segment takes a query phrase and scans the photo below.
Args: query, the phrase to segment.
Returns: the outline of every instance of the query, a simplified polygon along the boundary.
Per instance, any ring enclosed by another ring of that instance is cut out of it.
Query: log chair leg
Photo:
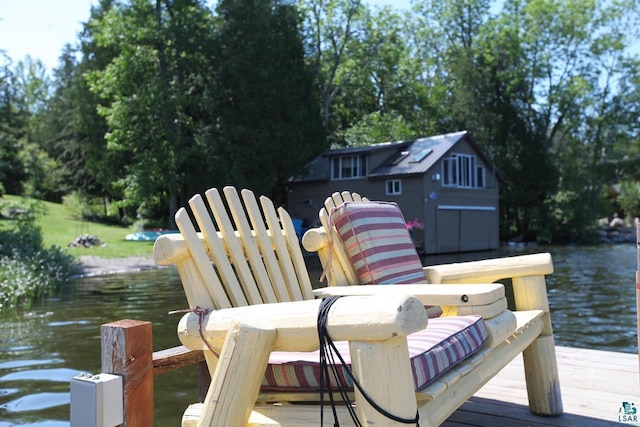
[[[381,407],[395,416],[407,419],[413,419],[417,412],[417,403],[415,395],[413,375],[410,364],[410,359],[406,336],[383,341],[375,342],[350,342],[350,349],[353,371],[354,375],[358,378],[365,392]],[[395,422],[379,412],[364,400],[360,392],[356,390],[356,405],[358,417],[363,425],[371,425],[389,427],[398,427],[408,425],[399,422]]]
[[[235,427],[246,426],[258,395],[261,383],[276,336],[276,331],[272,328],[236,321],[232,325],[224,343],[204,404],[201,416],[198,422],[197,427],[207,426],[211,427],[222,426]]]
[[[523,356],[530,409],[533,413],[543,415],[561,415],[563,410],[554,340],[544,276],[530,276],[513,279],[513,284],[516,307],[519,310],[540,310],[544,311],[543,320],[543,329],[540,336],[523,352]]]

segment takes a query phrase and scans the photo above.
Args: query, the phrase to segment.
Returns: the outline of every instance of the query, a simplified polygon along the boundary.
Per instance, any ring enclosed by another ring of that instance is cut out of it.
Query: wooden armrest
[[[550,253],[539,253],[541,254],[526,255],[460,263],[456,263],[425,267],[424,271],[430,283],[490,283],[502,279],[531,276],[543,276],[553,273],[553,265]]]
[[[328,246],[328,237],[326,231],[323,227],[317,227],[308,229],[303,236],[302,240],[302,244],[305,249],[310,252],[316,252],[324,247]]]
[[[379,296],[354,296],[337,300],[332,306],[327,325],[327,329],[333,340],[379,341],[416,332],[427,327],[427,318],[423,305],[417,298],[407,295],[398,294]],[[307,301],[255,305],[212,311],[206,315],[202,323],[202,332],[206,340],[216,351],[220,351],[231,325],[237,321],[260,325],[278,331],[273,350],[282,351],[315,351],[319,345],[317,330],[317,316],[320,300]],[[178,326],[179,339],[184,346],[193,350],[203,350],[207,348],[200,336],[200,320],[198,314],[190,313],[182,317]]]
[[[188,256],[188,250],[184,241],[184,237],[180,234],[165,234],[158,237],[154,243],[154,260],[157,264],[166,266],[174,264]]]
[[[498,283],[491,283],[487,284],[475,284],[471,286],[467,284],[454,284],[438,285],[428,284],[406,285],[401,284],[391,285],[370,285],[336,286],[326,287],[314,290],[314,294],[320,298],[338,295],[370,295],[389,296],[399,294],[405,294],[414,295],[424,305],[456,306],[460,307],[467,306],[484,306],[495,302],[505,297],[505,290],[503,285]]]

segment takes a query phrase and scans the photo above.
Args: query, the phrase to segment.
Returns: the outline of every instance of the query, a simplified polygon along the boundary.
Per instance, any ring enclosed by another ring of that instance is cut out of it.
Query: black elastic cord
[[[336,405],[333,398],[333,388],[331,384],[329,373],[332,373],[342,399],[345,404],[352,419],[357,426],[362,426],[358,419],[354,409],[348,399],[347,391],[349,386],[343,382],[338,373],[340,367],[335,361],[334,354],[338,358],[343,369],[368,403],[381,414],[396,422],[407,424],[414,424],[419,427],[419,414],[417,411],[415,418],[409,419],[399,417],[392,414],[382,408],[376,403],[372,399],[364,390],[351,371],[340,354],[328,333],[327,327],[328,315],[330,309],[333,304],[340,296],[331,296],[323,299],[320,304],[317,323],[320,346],[320,379],[321,421],[321,425],[324,425],[324,397],[325,381],[334,417],[334,426],[339,426]]]

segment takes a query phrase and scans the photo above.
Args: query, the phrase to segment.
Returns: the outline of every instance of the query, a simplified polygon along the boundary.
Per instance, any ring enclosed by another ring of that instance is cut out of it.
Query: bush
[[[112,203],[107,203],[104,199],[100,198],[80,195],[78,192],[73,192],[64,196],[62,200],[63,205],[73,212],[74,216],[80,220],[86,220],[105,224],[122,225],[125,223],[119,216],[118,208]]]
[[[9,225],[0,231],[0,277],[0,307],[16,306],[21,303],[29,304],[33,301],[55,292],[62,285],[70,281],[73,267],[73,257],[65,253],[61,248],[54,246],[48,248],[44,247],[40,228],[35,223],[36,216],[39,211],[38,205],[34,204],[26,208],[20,209],[23,213],[14,220],[8,221]]]

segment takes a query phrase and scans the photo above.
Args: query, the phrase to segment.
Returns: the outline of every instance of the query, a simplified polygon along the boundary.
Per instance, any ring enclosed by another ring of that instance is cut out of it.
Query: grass
[[[53,245],[60,247],[73,256],[78,257],[84,255],[96,256],[106,258],[115,258],[145,255],[151,257],[153,250],[153,242],[125,241],[126,235],[135,231],[132,227],[126,227],[111,225],[107,225],[95,222],[85,221],[75,218],[72,210],[62,204],[47,202],[41,202],[45,208],[45,213],[37,218],[37,223],[41,228],[44,243],[46,247]],[[82,247],[68,247],[69,242],[84,234],[90,234],[98,237],[105,245],[100,247],[96,246],[88,248]],[[5,199],[28,205],[31,201],[18,196],[4,195]],[[1,228],[4,221],[0,221]]]

